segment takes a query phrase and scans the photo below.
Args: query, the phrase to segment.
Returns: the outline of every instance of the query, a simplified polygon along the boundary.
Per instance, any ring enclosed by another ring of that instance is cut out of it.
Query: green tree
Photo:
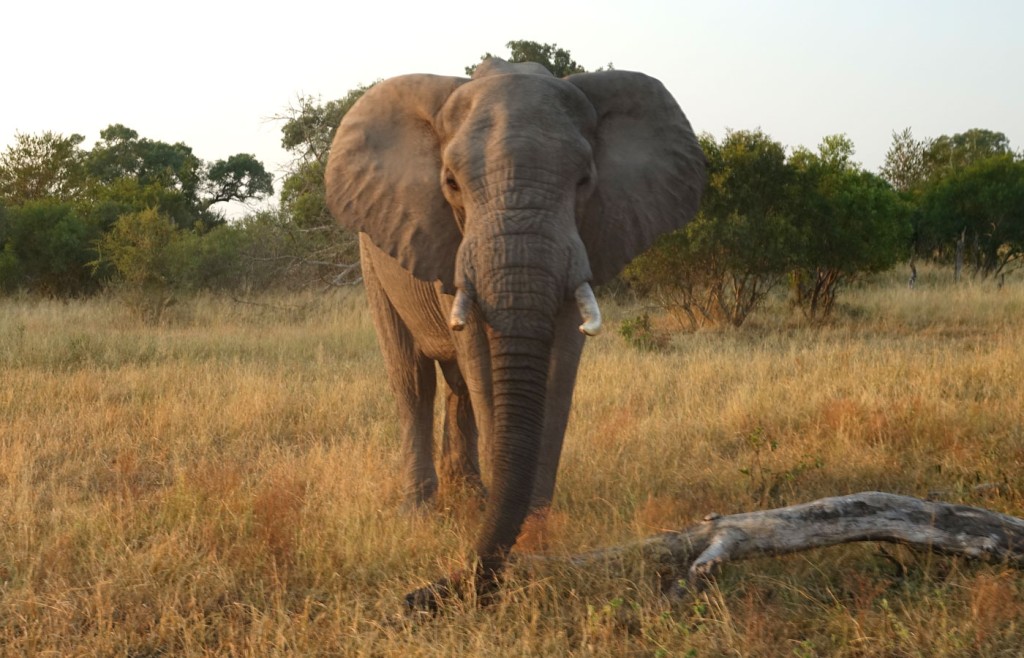
[[[251,154],[241,153],[230,156],[227,160],[218,160],[209,167],[206,173],[206,186],[207,194],[202,203],[204,211],[209,209],[213,204],[232,201],[244,202],[250,199],[261,199],[271,196],[274,192],[272,175],[266,171],[262,163]]]
[[[282,209],[300,226],[308,228],[332,226],[333,221],[325,204],[324,173],[334,135],[343,117],[371,86],[360,85],[348,92],[343,98],[326,102],[314,97],[300,97],[297,103],[276,118],[282,122],[282,145],[294,158],[284,179],[281,198]]]
[[[914,139],[912,128],[908,127],[898,133],[893,131],[892,135],[893,141],[886,154],[884,163],[880,171],[882,177],[897,191],[905,194],[917,189],[925,182],[928,171],[926,164],[926,153],[929,148],[929,141]]]
[[[966,256],[974,274],[984,278],[1005,273],[1009,267],[1018,262],[1024,253],[1024,162],[1008,154],[981,159],[956,171],[937,181],[924,192],[921,204],[921,214],[925,217],[923,241],[938,248],[959,243],[960,254]]]
[[[85,139],[77,133],[67,137],[47,131],[41,135],[15,134],[15,143],[7,148],[0,156],[0,198],[9,205],[16,206],[29,201],[51,198],[66,201],[73,199],[79,194],[84,183],[83,153],[79,146]]]
[[[974,274],[984,277],[1005,272],[1008,265],[1016,261],[1016,222],[1013,208],[1016,183],[1013,163],[1021,158],[1015,156],[1005,133],[977,128],[952,135],[943,135],[934,139],[916,140],[908,127],[902,133],[893,133],[893,141],[881,173],[903,196],[913,227],[912,252],[938,261],[955,263],[955,276],[958,281],[966,257]]]
[[[96,263],[107,262],[113,266],[120,280],[134,287],[144,288],[153,287],[166,287],[174,281],[174,274],[169,266],[168,249],[182,234],[171,219],[154,208],[122,215],[97,244],[98,256]]]
[[[974,128],[951,136],[943,135],[931,141],[925,151],[924,156],[928,179],[937,180],[982,160],[995,156],[1013,155],[1009,141],[1004,133],[983,129]]]
[[[73,204],[53,198],[26,201],[18,207],[5,207],[0,218],[0,289],[7,291],[22,289],[46,295],[76,295],[92,291],[97,287],[86,265],[94,254],[93,244],[101,236],[101,228],[77,210]]]
[[[86,156],[86,169],[95,187],[91,194],[95,198],[120,197],[131,211],[137,212],[146,207],[155,207],[172,219],[180,228],[191,228],[198,223],[208,227],[224,222],[223,216],[210,210],[214,204],[227,201],[243,201],[265,198],[273,194],[273,178],[253,155],[241,153],[208,165],[194,155],[190,147],[180,142],[173,144],[139,137],[136,131],[120,124],[114,124],[101,131],[101,139]],[[131,189],[137,189],[147,199],[135,201],[127,200],[125,193]],[[104,186],[118,188],[113,194],[103,191]],[[150,198],[155,195],[160,198],[155,205]]]
[[[123,301],[145,321],[159,321],[163,313],[174,301],[174,294],[182,275],[181,270],[175,267],[174,246],[190,234],[176,227],[174,221],[153,207],[141,211],[121,215],[112,228],[97,243],[97,259],[90,264],[97,269],[107,266],[114,271],[113,285]]]
[[[542,44],[537,42],[525,40],[514,40],[507,42],[506,46],[509,50],[509,55],[503,59],[515,63],[534,62],[543,65],[557,77],[563,77],[573,74],[587,71],[575,61],[568,50],[559,47],[555,44]],[[478,63],[465,67],[465,73],[471,76],[475,71]],[[487,52],[479,58],[481,62],[494,57],[491,53]]]
[[[730,131],[719,145],[710,134],[699,137],[708,162],[709,183],[697,218],[684,228],[660,239],[653,248],[627,266],[626,277],[642,294],[651,295],[656,302],[692,328],[707,323],[727,322],[737,327],[762,303],[770,291],[785,275],[790,265],[796,238],[789,213],[789,171],[784,147],[760,131]]]
[[[282,184],[280,216],[274,218],[264,215],[249,228],[263,232],[273,246],[274,256],[262,255],[266,263],[282,268],[282,274],[291,279],[300,276],[314,276],[313,280],[344,284],[359,280],[357,235],[346,231],[336,224],[327,208],[325,199],[324,174],[331,144],[338,126],[344,116],[373,84],[352,88],[343,98],[327,102],[315,97],[300,97],[297,103],[276,118],[282,122],[282,146],[294,157]]]
[[[910,232],[906,211],[897,194],[883,178],[860,169],[852,159],[854,151],[852,142],[843,135],[825,137],[816,154],[804,148],[796,150],[791,159],[795,174],[793,191],[794,221],[800,242],[791,276],[794,300],[810,319],[824,318],[832,312],[839,288],[864,273],[880,271],[892,266],[906,253]]]
[[[182,143],[171,144],[139,137],[137,132],[120,124],[113,124],[100,132],[101,139],[88,154],[86,164],[89,175],[102,184],[109,184],[121,179],[134,179],[142,186],[156,185],[179,192],[191,208],[200,209],[199,194],[203,171],[203,162],[194,155],[191,148]]]
[[[7,292],[14,289],[21,278],[19,262],[10,238],[11,222],[6,204],[0,198],[0,292]]]
[[[52,294],[79,294],[96,288],[112,273],[121,273],[112,260],[96,257],[94,243],[114,230],[120,219],[129,216],[137,218],[155,212],[181,230],[194,232],[197,239],[225,221],[214,203],[265,198],[273,193],[273,178],[253,155],[242,153],[207,165],[184,143],[172,144],[140,137],[136,131],[118,123],[101,130],[100,139],[91,150],[81,149],[81,135],[67,137],[49,132],[38,135],[16,135],[15,143],[0,154],[0,204],[5,208],[0,223],[0,287],[8,290],[20,288]]]

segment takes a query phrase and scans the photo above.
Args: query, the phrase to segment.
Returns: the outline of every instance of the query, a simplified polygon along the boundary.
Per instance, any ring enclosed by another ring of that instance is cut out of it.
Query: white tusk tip
[[[452,331],[461,331],[465,328],[472,303],[472,299],[463,288],[458,288],[449,316],[449,326]]]

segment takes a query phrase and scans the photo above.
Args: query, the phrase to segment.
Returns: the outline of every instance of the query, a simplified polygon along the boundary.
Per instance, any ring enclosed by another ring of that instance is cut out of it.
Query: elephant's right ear
[[[428,281],[441,280],[448,289],[453,285],[455,256],[461,238],[450,207],[441,193],[439,139],[434,128],[435,117],[453,91],[469,79],[420,74],[390,78],[371,87],[343,118],[333,142],[325,174],[326,203],[335,220],[346,228],[366,233],[375,245],[395,258],[418,278]]]

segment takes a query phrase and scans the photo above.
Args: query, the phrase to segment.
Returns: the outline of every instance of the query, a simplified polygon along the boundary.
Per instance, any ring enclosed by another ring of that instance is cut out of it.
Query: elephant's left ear
[[[706,181],[705,158],[690,124],[671,95],[659,81],[643,74],[623,71],[606,71],[568,76],[566,80],[581,89],[596,109],[598,122],[594,157],[597,170],[597,185],[583,212],[580,234],[589,254],[594,284],[610,281],[635,257],[651,246],[660,235],[682,227],[696,215]]]

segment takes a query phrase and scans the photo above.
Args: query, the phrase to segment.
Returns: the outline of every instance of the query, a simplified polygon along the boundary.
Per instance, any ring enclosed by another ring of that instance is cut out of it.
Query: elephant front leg
[[[433,407],[436,388],[436,377],[433,361],[421,357],[413,360],[411,377],[401,377],[397,384],[393,383],[396,394],[401,435],[401,447],[403,464],[405,496],[409,504],[418,506],[431,500],[436,496],[438,488],[438,478],[433,459]]]
[[[437,492],[438,480],[433,461],[433,408],[436,389],[436,372],[433,360],[424,356],[418,348],[412,335],[389,299],[374,268],[374,261],[361,240],[361,254],[365,288],[392,390],[396,400],[400,432],[405,494],[409,504],[419,505],[433,498]]]
[[[467,491],[481,498],[485,498],[485,490],[481,478],[478,451],[478,431],[468,388],[456,362],[444,362],[439,365],[448,388],[446,399],[444,423],[441,446],[440,470],[442,494],[463,492]]]

